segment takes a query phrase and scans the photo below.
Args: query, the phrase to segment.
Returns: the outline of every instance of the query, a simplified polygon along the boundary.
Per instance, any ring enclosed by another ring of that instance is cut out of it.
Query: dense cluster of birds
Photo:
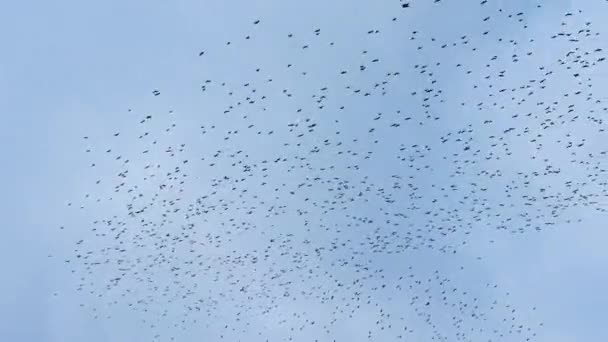
[[[251,78],[238,84],[221,79],[201,80],[199,96],[222,107],[217,112],[195,118],[173,110],[145,114],[129,108],[133,127],[103,136],[84,136],[82,147],[93,177],[88,192],[67,206],[96,217],[87,227],[71,227],[81,232],[72,256],[65,261],[79,280],[76,289],[97,298],[99,305],[90,308],[96,318],[110,316],[113,305],[125,305],[140,313],[159,341],[176,339],[166,331],[199,327],[219,340],[283,340],[332,341],[353,333],[344,340],[533,341],[542,325],[533,308],[515,308],[507,292],[489,281],[474,289],[458,280],[471,276],[463,265],[454,265],[454,270],[441,270],[423,259],[428,255],[451,258],[482,236],[526,235],[582,221],[582,212],[605,212],[607,170],[602,166],[608,151],[594,143],[606,132],[603,117],[608,110],[603,98],[594,92],[593,75],[607,58],[598,44],[600,33],[576,10],[555,18],[550,30],[531,40],[528,12],[508,12],[485,0],[480,2],[479,32],[465,32],[450,41],[433,36],[432,28],[406,32],[401,24],[416,7],[412,2],[397,2],[394,15],[365,32],[351,34],[355,42],[381,41],[386,32],[399,35],[401,46],[387,50],[383,44],[363,44],[359,56],[342,56],[334,62],[320,63],[326,55],[339,53],[340,44],[315,26],[305,38],[286,31],[281,42],[301,65],[287,58],[281,70],[293,81],[281,83],[285,75],[268,76],[261,63],[251,71]],[[264,17],[250,21],[251,33],[196,53],[202,64],[210,56],[260,38],[257,29],[265,24]],[[152,89],[152,99],[163,98],[163,89]],[[400,57],[405,51],[412,55],[413,63]],[[528,9],[541,13],[543,6]]]

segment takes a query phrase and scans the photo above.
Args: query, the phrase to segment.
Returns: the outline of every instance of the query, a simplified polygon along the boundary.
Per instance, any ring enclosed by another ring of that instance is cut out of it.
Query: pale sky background
[[[60,260],[72,253],[74,242],[87,234],[77,228],[97,215],[89,211],[76,215],[65,207],[66,202],[78,202],[97,176],[90,175],[81,137],[87,134],[103,145],[115,131],[127,132],[140,116],[127,112],[152,113],[157,117],[174,109],[182,128],[209,122],[230,125],[221,114],[226,102],[225,96],[200,94],[200,86],[206,78],[241,85],[254,76],[257,64],[278,83],[296,92],[311,94],[322,84],[338,84],[331,76],[342,65],[357,65],[362,45],[376,52],[386,64],[408,71],[412,64],[434,62],[434,56],[416,54],[406,42],[411,31],[432,32],[438,39],[455,40],[461,35],[479,33],[478,22],[466,18],[481,17],[478,1],[443,1],[442,7],[413,0],[412,15],[404,16],[398,1],[339,0],[193,1],[67,1],[17,1],[5,4],[0,14],[0,142],[4,152],[0,178],[3,182],[0,212],[5,216],[0,244],[0,341],[150,341],[156,332],[141,324],[138,313],[116,306],[109,320],[95,320],[89,309],[78,306],[84,302],[96,305],[95,299],[75,292],[77,282]],[[472,289],[488,281],[510,293],[510,303],[519,308],[537,307],[529,323],[544,322],[536,340],[553,342],[608,341],[608,292],[608,252],[605,214],[579,208],[568,215],[585,221],[522,236],[487,232],[476,235],[468,247],[452,260],[419,252],[410,254],[410,262],[422,270],[441,269],[459,284]],[[539,11],[534,1],[489,1],[490,5],[514,12],[526,12],[527,32],[516,31],[513,25],[493,26],[491,30],[520,37],[522,41],[557,31],[564,13],[579,8],[584,9],[580,22],[591,20],[593,29],[604,35],[594,41],[595,47],[607,47],[608,26],[604,17],[608,4],[602,1],[550,1]],[[319,58],[304,58],[300,50],[286,45],[285,35],[292,31],[301,45],[313,40],[313,29],[322,28],[321,36],[336,43],[336,49],[311,45],[311,53],[319,53]],[[360,112],[409,108],[395,95],[377,108],[361,108],[353,98],[354,112],[342,121],[352,120],[353,131],[367,127],[357,119]],[[449,98],[468,98],[469,84],[460,75],[439,75]],[[181,341],[215,340],[213,332],[193,325],[189,332],[162,332]],[[564,48],[541,38],[534,55],[542,61],[553,60]],[[462,126],[464,110],[456,107],[452,113],[442,113],[442,127]],[[593,74],[595,97],[607,92],[606,67]],[[308,83],[282,71],[288,62],[312,72]],[[589,131],[590,152],[604,150],[600,136]],[[269,121],[282,119],[280,102],[268,113]],[[372,40],[364,34],[371,28],[381,28],[382,40]],[[451,265],[467,263],[467,273],[451,272]],[[510,52],[485,45],[484,50],[509,57]],[[350,328],[347,321],[335,335],[348,338]],[[520,65],[517,72],[525,79],[533,70]],[[563,170],[570,177],[581,176],[580,170]],[[458,52],[441,60],[468,58]],[[398,26],[389,26],[392,16],[399,16]],[[173,136],[169,141],[178,143],[187,136]],[[559,79],[553,79],[552,87],[559,93]],[[254,29],[251,22],[260,17],[262,24]],[[271,319],[256,321],[261,325],[274,324]],[[252,34],[252,40],[245,45],[243,35]],[[162,96],[152,97],[151,90],[159,89]],[[62,224],[69,228],[60,234],[56,228]],[[135,148],[124,140],[123,151]],[[197,52],[206,50],[204,64]],[[246,342],[257,337],[236,336]],[[234,46],[226,50],[225,41],[232,41]],[[387,259],[386,268],[395,263]],[[401,302],[388,303],[398,308]]]

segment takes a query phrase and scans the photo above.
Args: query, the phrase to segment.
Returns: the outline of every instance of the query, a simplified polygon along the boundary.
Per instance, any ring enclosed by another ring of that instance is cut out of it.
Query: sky
[[[140,320],[147,315],[120,305],[106,307],[104,301],[77,291],[78,277],[62,260],[71,256],[78,240],[102,244],[91,236],[85,225],[100,216],[124,211],[120,199],[82,210],[65,207],[68,202],[79,203],[84,193],[92,192],[95,179],[116,175],[117,167],[108,160],[90,172],[91,157],[84,154],[83,136],[89,136],[92,143],[135,156],[140,146],[125,133],[139,131],[135,126],[142,115],[151,114],[158,119],[152,128],[160,130],[172,122],[178,123],[174,133],[160,137],[161,142],[175,146],[188,141],[186,156],[193,159],[218,148],[234,150],[244,146],[260,158],[282,150],[271,140],[254,140],[239,135],[224,143],[219,136],[197,143],[198,126],[239,127],[240,123],[222,114],[230,98],[212,85],[207,93],[200,93],[204,79],[220,80],[239,88],[250,80],[273,77],[273,84],[260,86],[260,91],[280,93],[283,88],[295,94],[316,94],[323,85],[333,90],[341,85],[336,69],[359,67],[362,48],[380,57],[387,70],[402,70],[402,77],[391,86],[392,95],[374,102],[352,96],[330,97],[327,107],[346,104],[350,111],[337,114],[347,138],[367,131],[370,113],[418,112],[422,109],[406,95],[424,80],[410,67],[415,64],[462,62],[476,66],[493,54],[507,59],[520,48],[478,38],[484,24],[470,19],[504,8],[505,12],[525,12],[527,30],[506,20],[492,22],[492,33],[536,42],[529,63],[507,64],[513,85],[537,72],[536,65],[554,63],[568,48],[545,37],[558,30],[566,12],[583,9],[573,25],[590,21],[594,30],[603,34],[587,43],[594,47],[605,46],[608,25],[602,19],[608,4],[600,1],[552,1],[538,10],[534,1],[489,1],[489,8],[481,8],[477,1],[445,1],[440,5],[413,0],[411,14],[404,14],[399,1],[276,1],[107,1],[101,2],[61,1],[53,2],[23,1],[6,4],[0,15],[0,142],[4,152],[0,178],[4,183],[0,206],[4,219],[0,251],[0,263],[4,275],[0,284],[0,341],[151,341],[155,335],[175,336],[178,341],[217,340],[219,322],[191,323],[186,330],[172,329],[168,316],[165,328],[150,328]],[[496,282],[514,307],[537,309],[519,317],[527,324],[545,323],[537,332],[537,341],[607,341],[605,319],[608,315],[608,297],[604,284],[608,282],[605,213],[579,207],[565,214],[573,223],[561,223],[537,233],[512,234],[479,228],[456,257],[425,251],[408,253],[406,262],[394,256],[374,257],[375,264],[391,273],[403,261],[415,266],[421,274],[439,270],[461,286],[477,293],[480,298],[496,296],[482,285]],[[429,144],[444,133],[491,114],[500,122],[499,113],[474,109],[477,93],[471,87],[472,80],[451,69],[437,75],[447,99],[455,103],[472,100],[470,106],[437,107],[442,120],[412,129],[403,136],[381,128],[380,136],[388,142]],[[267,105],[268,111],[251,113],[266,129],[278,129],[288,122],[300,122],[306,118],[290,109],[309,105],[310,98],[296,97],[295,101],[282,97]],[[448,56],[430,46],[416,51],[417,43],[408,42],[411,31],[419,30],[419,42],[431,39],[452,41],[467,33],[481,52],[472,56],[465,47],[455,48]],[[585,169],[572,167],[556,144],[543,149],[564,172],[542,181],[559,187],[564,178],[585,179]],[[489,165],[509,175],[534,166],[529,160],[531,146],[519,145],[512,159]],[[252,333],[264,328],[269,340],[282,340],[287,328],[277,323],[284,316],[248,317]],[[364,326],[371,313],[337,325],[334,335],[341,340],[363,341],[357,327]],[[602,151],[602,136],[584,125],[568,127],[579,138],[586,138],[589,153]],[[557,72],[544,95],[550,99],[560,95],[573,81]],[[200,189],[189,188],[184,196],[194,198],[218,174],[201,168],[197,174]],[[393,170],[389,163],[364,166],[371,179],[384,179]],[[606,68],[592,70],[594,96],[605,92]],[[306,300],[291,304],[314,313],[320,320],[328,319],[324,307]],[[373,84],[383,73],[373,71],[350,79],[351,84]],[[408,299],[377,299],[396,312],[406,305]],[[262,242],[248,236],[234,242],[240,249],[254,248]],[[385,161],[391,160],[390,152],[375,147],[370,140],[361,153],[371,149]],[[311,110],[310,117],[328,128],[334,118]],[[321,155],[315,164],[349,163]],[[260,336],[236,335],[226,340],[266,340]],[[112,318],[95,319],[90,307],[97,307]],[[358,208],[360,215],[376,215],[372,204]],[[291,62],[295,69],[310,71],[307,77],[284,69]],[[477,129],[472,138],[482,142],[489,133]],[[443,164],[431,155],[429,163],[439,169]],[[276,225],[287,225],[292,218],[277,218]],[[378,39],[365,33],[370,29],[379,29]],[[165,164],[171,161],[160,153],[156,160]],[[328,218],[337,224],[347,222],[341,217]],[[310,49],[304,54],[299,46],[310,43]],[[106,277],[102,269],[90,279]],[[323,31],[317,40],[313,32],[317,27]],[[171,282],[161,273],[157,282]],[[311,138],[311,145],[323,142],[321,138]],[[237,198],[225,189],[226,200]],[[285,169],[272,177],[287,177]],[[116,141],[111,135],[119,130],[122,134]],[[295,40],[287,41],[286,33],[293,33]],[[342,236],[356,238],[356,230]],[[506,108],[511,113],[526,109]],[[273,196],[261,189],[260,196]],[[152,96],[154,88],[162,95]],[[297,205],[298,198],[286,205]]]

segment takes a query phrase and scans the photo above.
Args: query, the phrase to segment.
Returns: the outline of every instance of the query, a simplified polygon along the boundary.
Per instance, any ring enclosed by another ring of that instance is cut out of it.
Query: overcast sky
[[[604,19],[608,4],[600,1],[552,1],[539,10],[532,1],[489,1],[489,9],[479,7],[479,1],[442,1],[441,6],[416,0],[406,15],[398,1],[338,0],[194,1],[70,1],[18,1],[3,5],[0,17],[0,143],[3,148],[1,212],[5,218],[0,246],[0,265],[4,273],[0,285],[0,341],[150,341],[154,335],[175,336],[178,341],[216,340],[214,329],[192,323],[185,332],[169,327],[160,332],[140,322],[142,314],[120,305],[104,308],[111,319],[95,319],[90,307],[103,306],[103,301],[76,291],[78,279],[62,261],[73,256],[74,241],[91,237],[85,225],[102,215],[121,211],[123,206],[115,203],[81,210],[65,208],[68,202],[81,203],[83,194],[91,192],[95,179],[114,176],[116,169],[106,166],[91,173],[81,136],[90,136],[95,144],[135,156],[135,127],[143,114],[158,116],[157,128],[176,121],[176,134],[162,137],[167,144],[189,143],[187,156],[193,159],[213,149],[246,146],[260,153],[279,149],[275,144],[239,137],[225,143],[219,138],[197,145],[192,128],[214,124],[229,130],[233,122],[221,113],[229,103],[226,94],[216,89],[202,95],[200,86],[208,79],[240,87],[261,74],[274,78],[274,85],[259,90],[278,93],[284,88],[307,95],[298,99],[304,108],[320,87],[339,88],[337,70],[359,66],[361,50],[371,50],[389,70],[411,70],[414,64],[467,62],[473,69],[485,59],[465,49],[417,51],[417,43],[408,42],[411,31],[420,30],[420,40],[454,41],[467,34],[482,56],[498,55],[508,60],[515,50],[480,38],[483,24],[467,18],[479,18],[502,7],[505,12],[525,12],[526,30],[505,20],[491,23],[492,35],[513,37],[522,42],[535,38],[534,57],[516,65],[505,63],[504,69],[513,70],[513,85],[537,72],[538,66],[555,62],[569,48],[546,38],[559,30],[565,12],[584,9],[573,26],[591,20],[593,30],[603,34],[587,43],[592,47],[607,47],[608,26]],[[537,310],[522,317],[531,325],[544,322],[536,341],[608,341],[605,325],[608,314],[608,256],[605,214],[582,207],[567,213],[573,224],[558,224],[539,233],[511,234],[480,229],[456,257],[423,251],[413,252],[406,258],[422,274],[440,270],[454,281],[483,297],[508,295],[513,306],[525,311],[534,306]],[[424,144],[447,131],[496,113],[474,109],[478,95],[467,77],[448,71],[437,75],[446,97],[454,103],[471,100],[471,106],[439,107],[439,124],[413,129],[403,136],[386,131],[381,134],[389,141]],[[393,94],[372,104],[351,96],[333,97],[328,106],[346,105],[350,110],[339,118],[349,127],[344,135],[354,137],[367,130],[370,112],[421,111],[420,103],[408,103],[407,93],[421,81],[416,74],[403,71],[402,79],[392,87]],[[260,119],[268,130],[305,118],[288,109],[293,105],[284,97],[273,101]],[[546,181],[559,183],[564,179],[584,179],[585,171],[560,162],[560,148],[548,146],[544,153],[555,158],[563,173]],[[273,317],[250,318],[250,324],[270,327],[266,336],[235,335],[230,338],[246,341],[285,336]],[[589,153],[603,151],[601,136],[584,126],[571,128],[576,137],[587,139]],[[516,163],[505,162],[492,165],[507,174],[526,167],[530,150],[513,150]],[[343,322],[333,336],[347,340],[366,340],[353,332],[360,321]],[[548,102],[568,89],[570,80],[557,74],[548,87]],[[606,92],[606,67],[594,69],[593,86],[595,96]],[[371,179],[385,176],[391,166],[366,168]],[[372,72],[351,81],[353,86],[377,82]],[[389,269],[402,260],[377,257],[378,267]],[[287,63],[309,72],[307,79],[285,71]],[[486,293],[479,284],[498,283],[501,294]],[[384,304],[396,310],[406,305],[408,300],[395,299]],[[333,120],[319,113],[312,113],[313,120],[330,125]],[[201,185],[220,174],[196,173]],[[305,302],[293,305],[308,306],[322,318],[324,309]],[[365,34],[372,29],[381,30],[379,39]],[[119,130],[125,138],[117,142],[111,135]],[[477,130],[475,139],[484,140],[488,133]],[[320,27],[322,40],[315,40],[313,30]],[[310,44],[309,55],[303,54],[300,45]],[[335,162],[330,158],[319,157],[318,164]],[[293,33],[297,42],[287,42],[286,34]],[[160,90],[161,96],[152,96],[153,89]],[[361,207],[361,215],[373,210]],[[184,196],[195,196],[195,188]]]

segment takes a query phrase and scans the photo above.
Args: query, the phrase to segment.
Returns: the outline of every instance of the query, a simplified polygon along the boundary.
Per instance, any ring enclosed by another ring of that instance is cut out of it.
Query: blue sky
[[[3,44],[0,56],[0,141],[4,147],[2,212],[5,218],[0,258],[4,276],[0,286],[0,340],[14,341],[150,341],[156,333],[182,341],[217,340],[217,328],[192,323],[185,332],[174,328],[150,329],[140,321],[144,315],[121,305],[106,307],[103,300],[75,291],[79,280],[61,260],[72,255],[75,240],[96,241],[84,227],[98,216],[124,212],[118,196],[115,202],[80,210],[65,207],[67,202],[79,203],[97,178],[115,174],[117,168],[108,161],[92,174],[81,136],[88,135],[93,143],[134,156],[139,146],[127,136],[142,115],[150,113],[157,119],[154,130],[176,121],[176,133],[162,138],[169,145],[189,142],[187,156],[193,159],[218,147],[234,150],[245,145],[261,157],[282,150],[271,140],[256,140],[238,137],[225,144],[218,135],[198,143],[195,128],[203,124],[229,128],[237,124],[221,114],[230,99],[216,87],[201,95],[200,84],[208,79],[226,82],[235,89],[248,81],[272,77],[274,84],[260,86],[261,91],[280,93],[283,88],[302,96],[292,101],[276,96],[266,112],[253,113],[264,128],[278,130],[286,123],[305,119],[290,108],[307,106],[322,85],[334,90],[342,84],[335,71],[359,66],[363,48],[380,57],[383,68],[402,71],[402,77],[391,86],[391,95],[374,102],[352,96],[330,97],[327,106],[347,105],[350,110],[335,117],[345,124],[344,136],[355,137],[367,130],[370,116],[380,111],[387,117],[397,109],[414,114],[422,108],[406,96],[423,81],[412,69],[413,64],[461,62],[476,66],[492,54],[507,58],[520,47],[508,47],[490,40],[477,39],[483,24],[466,18],[481,17],[501,7],[507,12],[526,12],[526,31],[507,20],[492,22],[491,31],[523,42],[535,38],[534,56],[516,66],[507,64],[514,85],[535,73],[537,64],[550,64],[569,48],[545,38],[560,28],[564,13],[580,8],[585,11],[574,19],[575,28],[591,20],[593,29],[607,35],[608,27],[602,20],[607,4],[589,1],[554,1],[540,9],[528,1],[489,1],[489,9],[480,7],[477,1],[436,5],[414,1],[410,14],[404,14],[397,1],[265,1],[213,2],[111,1],[88,3],[74,1],[44,2],[26,1],[7,4],[0,15],[0,37]],[[545,323],[538,333],[537,341],[607,341],[608,333],[602,326],[608,316],[608,296],[603,285],[608,281],[603,214],[585,207],[567,212],[574,224],[559,224],[541,232],[516,235],[479,228],[455,258],[426,251],[411,252],[406,260],[423,274],[437,269],[481,298],[505,298],[522,312],[536,306],[534,312],[519,316],[527,324]],[[381,130],[382,141],[409,144],[431,142],[445,132],[496,113],[444,106],[439,109],[439,122],[414,128],[401,135]],[[437,75],[449,102],[474,101],[478,95],[471,87],[471,80],[451,69]],[[411,31],[419,30],[420,40],[454,41],[466,33],[481,53],[473,56],[464,48],[453,49],[448,56],[426,47],[421,53],[408,38]],[[565,178],[585,179],[585,169],[572,167],[556,144],[544,150],[564,172],[545,181],[560,186]],[[501,169],[506,175],[536,167],[527,158],[532,152],[516,141],[513,159],[486,166]],[[265,330],[272,341],[288,334],[278,322],[282,314],[250,318],[251,331]],[[371,313],[340,324],[333,335],[344,340],[365,340],[355,327],[364,327]],[[588,152],[601,152],[602,136],[584,125],[571,125],[571,134],[587,140]],[[573,84],[559,72],[552,80],[546,95],[551,100]],[[605,91],[606,67],[593,69],[593,87],[596,98]],[[388,162],[383,168],[370,164],[364,171],[373,179],[382,179],[393,170]],[[390,256],[374,258],[377,266],[391,271],[404,260]],[[323,318],[327,308],[304,300],[293,304]],[[409,300],[378,298],[388,308],[398,312]],[[377,75],[371,71],[364,76],[353,76],[351,84],[374,84]],[[334,119],[313,110],[308,116],[328,127]],[[98,307],[113,318],[95,319],[89,307]],[[197,173],[202,188],[216,173]],[[287,63],[294,63],[294,69],[309,71],[309,78],[285,69]],[[499,294],[482,289],[486,282],[499,284]],[[590,39],[589,47],[606,46],[604,37]],[[387,162],[392,157],[388,151],[379,149],[373,151]],[[378,215],[371,205],[359,208],[361,214]],[[476,129],[475,141],[484,141],[489,133]],[[318,164],[335,162],[328,156],[319,156]],[[251,341],[249,334],[236,335],[230,338]],[[366,34],[369,29],[381,30],[377,38]],[[122,131],[121,140],[112,140],[112,133]],[[438,169],[444,164],[431,158],[429,162]],[[316,39],[312,30],[321,28],[321,38]],[[311,44],[306,54],[299,48],[302,44]],[[362,153],[376,147],[363,143]],[[277,225],[289,223],[289,217],[277,220]],[[151,90],[159,89],[162,96],[152,97]],[[256,248],[254,239],[242,248]],[[161,165],[172,162],[159,155]],[[288,42],[286,34],[293,32],[295,39]],[[91,280],[106,277],[99,271]],[[251,25],[255,19],[262,19],[260,26]],[[328,220],[339,223],[343,218],[333,217]],[[184,196],[196,196],[195,188]],[[228,191],[225,200],[236,199]]]

